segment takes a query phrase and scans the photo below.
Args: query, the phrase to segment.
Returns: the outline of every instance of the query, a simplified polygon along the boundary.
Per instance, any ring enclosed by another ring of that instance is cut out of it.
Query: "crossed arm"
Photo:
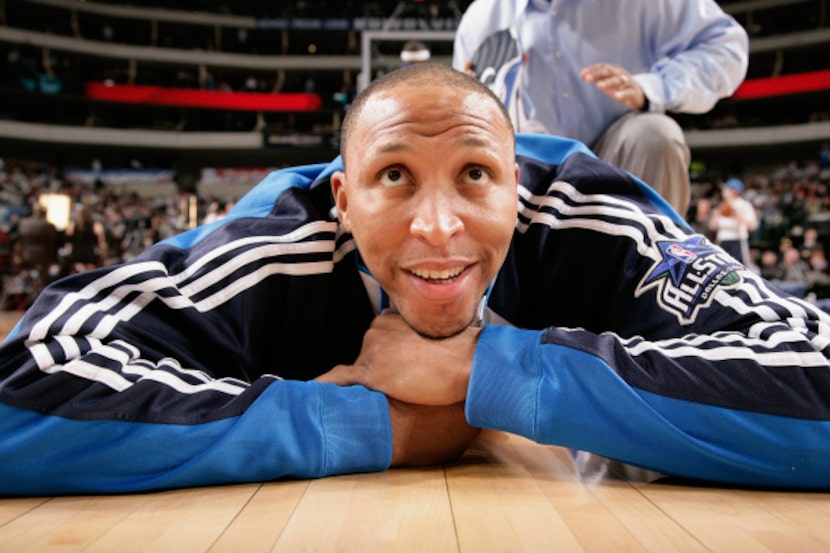
[[[699,338],[723,343],[717,348],[733,353],[734,360],[714,361],[672,353],[673,340],[640,352],[636,340],[630,344],[611,333],[596,335],[577,330],[552,329],[541,334],[497,325],[482,329],[470,328],[453,338],[436,342],[416,335],[397,315],[378,316],[365,338],[361,354],[353,365],[340,365],[317,379],[342,385],[359,384],[381,392],[389,398],[393,444],[392,466],[446,462],[463,452],[476,433],[471,425],[514,432],[539,442],[585,450],[623,462],[682,477],[755,485],[822,487],[830,485],[825,436],[830,428],[820,415],[828,408],[821,394],[809,394],[798,387],[821,388],[821,384],[802,380],[801,373],[823,381],[826,369],[810,365],[807,358],[823,365],[818,357],[804,357],[804,365],[783,375],[773,366],[764,367],[761,363],[773,349],[793,361],[807,342],[780,327],[794,343],[779,344],[780,337],[764,342],[728,333]],[[773,410],[767,415],[727,406],[728,400],[740,404],[768,402]],[[667,395],[637,388],[627,378],[643,383],[661,381],[671,388]],[[741,339],[760,347],[757,357],[745,360],[746,350],[734,346]],[[696,401],[674,399],[672,391],[695,387]],[[788,404],[801,405],[802,416],[790,415]],[[475,348],[476,368],[485,372],[472,373]],[[759,381],[751,386],[748,374]],[[703,378],[715,379],[707,385]]]
[[[480,329],[471,327],[453,338],[438,340],[421,337],[409,328],[399,315],[377,316],[365,335],[360,355],[353,365],[339,365],[315,380],[344,385],[360,384],[383,393],[389,398],[393,443],[392,466],[435,464],[454,459],[461,455],[479,431],[466,422],[464,407],[475,348]]]

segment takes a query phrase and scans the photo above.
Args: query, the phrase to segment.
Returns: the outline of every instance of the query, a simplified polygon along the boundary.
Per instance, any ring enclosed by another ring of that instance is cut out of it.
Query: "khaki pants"
[[[591,147],[598,157],[628,171],[638,177],[657,191],[682,217],[686,218],[690,200],[690,183],[689,174],[690,154],[682,129],[674,120],[664,114],[632,112],[622,116],[609,127]]]

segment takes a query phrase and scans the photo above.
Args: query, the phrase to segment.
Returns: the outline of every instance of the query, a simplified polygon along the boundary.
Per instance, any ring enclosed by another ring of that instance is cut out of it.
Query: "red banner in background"
[[[93,99],[113,102],[151,104],[171,106],[248,111],[275,111],[294,112],[319,110],[323,104],[319,94],[307,93],[284,93],[228,92],[223,91],[136,85],[107,84],[100,82],[88,82],[86,86],[86,96]],[[743,100],[819,91],[830,89],[830,69],[796,74],[746,80],[739,87],[733,95],[732,99]]]
[[[137,85],[106,84],[99,82],[88,82],[86,86],[86,96],[93,99],[113,102],[149,104],[171,106],[244,111],[275,111],[294,112],[319,110],[322,104],[320,95],[311,93],[278,93],[236,92]]]
[[[830,89],[830,70],[821,70],[809,72],[748,80],[741,84],[731,98],[737,100],[742,100],[811,92]]]

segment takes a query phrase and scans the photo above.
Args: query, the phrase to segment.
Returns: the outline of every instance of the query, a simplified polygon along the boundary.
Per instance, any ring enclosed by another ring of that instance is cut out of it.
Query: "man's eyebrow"
[[[375,153],[392,153],[398,151],[409,149],[412,147],[405,142],[401,141],[391,141],[381,144],[375,148]]]
[[[461,142],[462,145],[483,148],[489,148],[493,146],[493,142],[474,136],[466,136]]]

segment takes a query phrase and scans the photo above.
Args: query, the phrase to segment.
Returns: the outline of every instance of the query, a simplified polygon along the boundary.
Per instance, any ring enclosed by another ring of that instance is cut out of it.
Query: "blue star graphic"
[[[690,263],[700,256],[711,253],[713,249],[702,236],[697,235],[691,237],[685,242],[662,241],[657,243],[663,257],[662,261],[656,264],[646,282],[652,282],[666,276],[670,277],[674,285],[679,285]]]

